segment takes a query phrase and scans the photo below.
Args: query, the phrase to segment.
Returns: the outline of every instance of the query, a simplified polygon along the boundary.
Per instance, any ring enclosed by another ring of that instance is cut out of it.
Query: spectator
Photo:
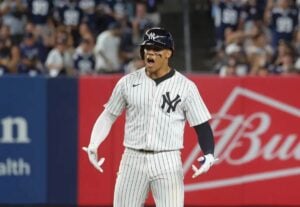
[[[147,29],[153,26],[154,26],[150,19],[148,19],[147,14],[147,8],[145,3],[143,2],[137,2],[135,12],[136,10],[135,17],[130,21],[132,22],[133,36],[133,40],[135,44],[139,44],[142,40],[142,34],[144,34]]]
[[[293,37],[294,30],[298,24],[298,15],[297,11],[293,8],[291,8],[290,1],[286,0],[278,0],[276,5],[271,11],[267,19],[267,22],[268,20],[272,35],[272,45],[275,49],[277,47],[280,40],[283,40],[291,42]]]
[[[32,77],[34,77],[40,74],[42,74],[42,70],[43,70],[42,66],[37,56],[33,54],[26,54],[26,56],[23,56],[21,62],[18,66],[18,73],[21,74],[26,74]]]
[[[48,17],[45,27],[44,26],[43,32],[37,32],[41,34],[41,41],[44,46],[45,46],[47,53],[54,47],[55,43],[55,35],[57,28],[55,27],[55,23],[53,18],[52,17]]]
[[[39,36],[37,33],[36,26],[33,22],[29,21],[27,21],[25,25],[25,32],[23,33],[30,33],[34,34],[34,35],[37,39]]]
[[[48,17],[53,15],[53,4],[51,0],[27,0],[28,13],[29,19],[35,25],[42,28],[38,29],[42,31],[45,27],[47,23]]]
[[[10,47],[14,44],[13,43],[11,39],[10,27],[6,25],[2,25],[0,29],[0,38],[3,42],[3,43],[6,47]]]
[[[69,0],[68,4],[67,4],[61,8],[60,8],[59,12],[59,16],[61,21],[65,26],[70,27],[78,27],[83,17],[83,13],[79,6],[78,5],[77,1],[73,0]]]
[[[250,31],[254,24],[258,25],[262,25],[263,24],[263,20],[264,8],[266,4],[266,0],[247,0],[243,6],[242,7],[242,15],[241,15],[243,22],[245,32]]]
[[[95,20],[92,21],[94,21],[96,26],[95,31],[95,32],[97,35],[108,29],[108,26],[112,23],[116,21],[113,11],[106,1],[105,2],[101,1],[98,5],[95,15]]]
[[[97,0],[79,0],[79,7],[83,12],[83,18],[85,22],[91,31],[96,32],[97,30],[97,25],[95,21],[96,17],[96,11],[98,8],[100,2]]]
[[[50,51],[46,60],[45,66],[46,66],[48,74],[52,77],[56,77],[62,75],[74,75],[72,56],[70,53],[68,43],[68,37],[66,33],[61,32],[57,37],[56,40],[56,44],[54,48]]]
[[[294,50],[292,46],[289,42],[282,40],[280,40],[277,49],[276,53],[275,53],[272,61],[273,65],[275,65],[276,66],[281,64],[282,62],[283,57],[287,54],[294,54]]]
[[[300,55],[300,29],[299,27],[296,31],[295,37],[294,38],[293,43],[295,50],[295,51],[299,57]]]
[[[0,74],[9,73],[15,73],[17,68],[17,65],[20,59],[20,52],[18,47],[14,45],[10,46],[8,46],[5,44],[6,40],[2,39],[0,39]]]
[[[86,34],[91,34],[92,32],[92,30],[90,28],[88,23],[84,21],[80,23],[79,28],[79,33],[80,37],[82,37]]]
[[[235,31],[240,27],[241,21],[241,6],[236,1],[230,0],[222,0],[218,1],[214,1],[213,8],[213,15],[215,27],[216,47],[217,50],[223,47],[225,36],[225,32],[228,27],[231,31]]]
[[[225,53],[227,57],[227,60],[225,65],[221,67],[219,74],[223,77],[226,76],[233,76],[231,75],[239,76],[243,76],[247,75],[248,71],[248,67],[244,51],[243,52],[242,47],[234,43],[229,45],[228,45],[225,50]]]
[[[158,5],[164,0],[145,0],[147,9],[147,18],[152,22],[154,26],[159,26],[161,22],[161,16],[159,11],[158,10]]]
[[[237,74],[237,63],[235,59],[233,58],[229,58],[227,62],[224,66],[221,67],[219,74],[221,77],[232,76],[236,76]]]
[[[125,18],[123,17],[127,16],[126,7],[125,1],[123,0],[119,1],[116,1],[113,6],[113,10],[114,18],[116,21],[120,21],[120,19]]]
[[[272,46],[268,44],[267,39],[267,37],[264,32],[259,32],[258,34],[252,37],[249,43],[245,48],[247,58],[250,65],[250,74],[252,75],[256,75],[260,74],[261,75],[266,74],[267,70],[266,66],[270,64],[272,60],[274,53]]]
[[[120,71],[121,63],[120,56],[121,26],[119,22],[115,22],[110,25],[108,30],[105,31],[100,34],[97,38],[96,44],[94,52],[95,52],[96,62],[96,70],[99,72],[109,73],[122,72]]]
[[[61,9],[66,6],[68,5],[69,1],[70,0],[54,0],[53,3],[55,8],[57,9]]]
[[[18,46],[14,45],[13,44],[10,48],[10,58],[9,65],[10,73],[14,73],[17,72],[17,66],[21,58],[20,50]]]
[[[289,74],[293,73],[293,74],[297,72],[297,71],[294,65],[294,58],[292,54],[290,53],[286,53],[282,56],[281,61],[281,62],[273,67],[272,67],[270,72],[273,74]]]
[[[37,57],[43,64],[47,56],[45,48],[42,43],[38,42],[36,39],[36,38],[33,33],[26,33],[24,36],[24,38],[20,46],[20,50],[22,58],[23,57]]]
[[[55,38],[55,44],[58,39],[65,39],[66,41],[66,46],[67,50],[73,50],[74,46],[74,42],[73,37],[67,27],[63,25],[59,25],[56,29]]]
[[[5,74],[9,73],[9,65],[10,57],[9,48],[6,47],[5,44],[4,40],[0,39],[0,76],[4,75]]]
[[[300,29],[298,28],[294,39],[293,44],[295,48],[296,55],[295,68],[296,69],[298,74],[299,74],[300,70]]]
[[[133,39],[133,33],[129,20],[125,15],[122,19],[119,19],[121,26],[121,31],[120,52],[120,57],[124,66],[127,64],[137,56],[139,56],[139,54],[137,50],[136,44],[134,44]]]
[[[251,61],[249,75],[256,76],[265,76],[269,74],[269,67],[271,67],[271,65],[266,62],[266,60],[265,56],[260,56],[258,55]]]
[[[12,35],[12,39],[14,43],[19,44],[22,39],[23,31],[24,33],[24,28],[26,21],[26,14],[25,16],[26,7],[22,0],[3,0],[0,6],[0,12],[2,16],[2,20],[3,24],[9,26],[11,35]]]
[[[69,3],[60,9],[59,10],[59,19],[62,24],[66,26],[71,33],[72,36],[74,41],[74,45],[77,47],[80,41],[80,36],[78,30],[79,26],[83,19],[83,12],[80,8],[77,1],[75,0],[69,0]]]
[[[270,62],[272,57],[274,54],[273,48],[271,46],[268,42],[267,37],[265,33],[261,31],[262,32],[259,32],[251,38],[250,43],[245,47],[247,56],[251,59],[252,56],[254,55],[265,56],[267,61]]]
[[[74,54],[73,56],[74,68],[76,69],[77,73],[81,75],[94,74],[95,72],[95,65],[96,67],[94,52],[93,54],[94,44],[94,40],[92,35],[91,34],[88,34],[84,35],[80,44],[76,49]]]
[[[17,65],[20,59],[20,51],[18,45],[13,44],[13,41],[11,40],[10,31],[9,27],[6,25],[2,25],[2,26],[0,30],[1,53],[2,63],[2,67],[6,66],[5,67],[6,69],[4,70],[8,73],[15,73],[17,70]]]

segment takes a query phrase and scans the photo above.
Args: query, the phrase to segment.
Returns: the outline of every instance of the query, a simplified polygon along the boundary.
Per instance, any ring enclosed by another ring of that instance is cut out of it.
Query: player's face
[[[171,55],[171,51],[167,49],[163,49],[158,47],[152,46],[146,46],[144,49],[145,65],[148,71],[152,73],[159,72],[157,71],[164,70],[168,65],[168,59],[169,59]]]

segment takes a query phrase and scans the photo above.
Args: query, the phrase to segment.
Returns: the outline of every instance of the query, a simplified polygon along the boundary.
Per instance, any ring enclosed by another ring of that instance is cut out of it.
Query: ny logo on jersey
[[[172,101],[170,98],[170,92],[165,92],[167,93],[162,95],[163,98],[163,102],[161,106],[162,109],[165,109],[166,105],[168,105],[167,108],[168,106],[167,110],[167,113],[170,113],[171,109],[174,112],[178,103],[181,101],[180,97],[177,93],[177,95]]]

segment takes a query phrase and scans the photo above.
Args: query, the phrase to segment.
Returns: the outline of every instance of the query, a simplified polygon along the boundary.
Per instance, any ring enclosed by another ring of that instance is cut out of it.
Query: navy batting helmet
[[[153,46],[164,49],[169,49],[172,51],[172,55],[175,49],[174,46],[174,41],[172,36],[171,33],[162,28],[156,27],[155,27],[146,31],[144,35],[143,41],[140,48],[140,54],[143,60],[144,58],[144,50],[145,46]]]

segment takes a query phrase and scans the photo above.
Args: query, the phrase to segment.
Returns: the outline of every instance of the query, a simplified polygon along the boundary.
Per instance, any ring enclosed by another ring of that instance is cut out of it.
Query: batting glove
[[[202,156],[197,159],[197,161],[199,161],[201,165],[199,169],[194,165],[192,165],[192,170],[193,168],[194,173],[192,177],[193,178],[195,178],[200,175],[207,172],[210,168],[218,159],[216,158],[211,154],[207,154],[207,155]]]
[[[102,173],[103,173],[103,169],[101,167],[102,163],[103,164],[105,160],[105,158],[100,158],[98,162],[98,155],[97,150],[96,148],[88,147],[83,147],[82,149],[86,152],[87,152],[90,163],[99,171]]]

